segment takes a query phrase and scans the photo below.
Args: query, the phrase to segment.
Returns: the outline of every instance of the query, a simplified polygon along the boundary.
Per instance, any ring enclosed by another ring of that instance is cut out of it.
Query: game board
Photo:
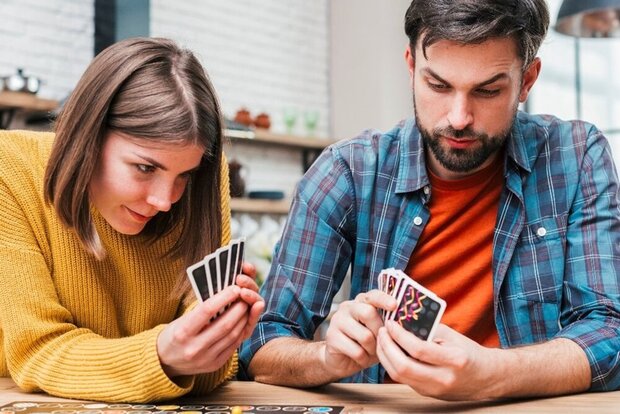
[[[170,403],[166,404],[118,404],[96,403],[82,403],[69,401],[53,402],[40,402],[18,401],[6,405],[0,408],[0,414],[135,414],[243,414],[275,412],[290,412],[314,414],[321,413],[340,414],[344,407],[311,405],[249,405],[243,404],[235,405],[212,403],[196,403],[180,405]]]

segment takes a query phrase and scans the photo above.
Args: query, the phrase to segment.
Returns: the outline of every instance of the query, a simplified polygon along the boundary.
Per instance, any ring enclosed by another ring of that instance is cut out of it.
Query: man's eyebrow
[[[476,87],[482,87],[493,83],[499,80],[504,79],[509,77],[506,73],[498,73],[492,77],[476,85]],[[435,78],[446,85],[450,86],[449,82],[445,80],[430,68],[425,68],[421,71]]]

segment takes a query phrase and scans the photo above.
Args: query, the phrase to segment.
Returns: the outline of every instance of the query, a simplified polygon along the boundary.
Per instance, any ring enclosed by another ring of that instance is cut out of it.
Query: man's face
[[[524,101],[539,72],[540,64],[538,59],[523,72],[515,41],[509,38],[500,38],[473,45],[465,45],[449,41],[439,41],[426,49],[427,58],[423,55],[419,40],[414,55],[407,51],[406,56],[412,81],[416,120],[428,152],[428,166],[437,175],[445,179],[457,179],[471,174],[489,165],[502,147],[511,129],[519,103]]]

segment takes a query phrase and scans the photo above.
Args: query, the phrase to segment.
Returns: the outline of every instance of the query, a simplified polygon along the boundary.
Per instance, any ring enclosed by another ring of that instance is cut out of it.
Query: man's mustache
[[[443,128],[438,128],[434,130],[434,137],[445,136],[449,136],[455,138],[487,139],[487,134],[482,133],[478,133],[469,127],[459,130],[457,130],[452,127],[448,126]]]

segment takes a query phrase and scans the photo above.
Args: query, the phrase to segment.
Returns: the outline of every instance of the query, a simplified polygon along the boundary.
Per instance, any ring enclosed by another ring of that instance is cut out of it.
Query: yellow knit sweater
[[[163,371],[156,350],[156,338],[164,326],[185,311],[180,302],[172,298],[172,291],[181,268],[181,262],[162,258],[162,254],[172,241],[170,235],[148,246],[142,236],[127,236],[114,231],[101,216],[95,215],[94,220],[107,254],[104,260],[98,261],[85,251],[74,234],[60,223],[52,207],[43,202],[43,178],[54,134],[0,130],[0,376],[10,376],[25,391],[43,391],[58,396],[91,400],[146,402],[174,398],[189,393],[206,393],[236,373],[237,361],[236,355],[218,371],[210,374],[169,379]],[[222,178],[223,244],[230,239],[230,218],[227,164],[223,162]]]

